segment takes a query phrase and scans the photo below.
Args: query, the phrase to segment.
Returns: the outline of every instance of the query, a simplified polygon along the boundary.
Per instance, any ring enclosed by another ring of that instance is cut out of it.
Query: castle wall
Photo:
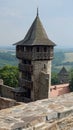
[[[44,73],[49,75],[48,82],[47,81],[48,85],[47,83],[48,91],[50,90],[49,89],[51,85],[51,61],[43,60],[45,61],[40,60],[42,61],[32,61],[33,69],[33,73],[32,78],[34,89],[33,87],[34,91],[33,89],[34,93],[32,91],[31,94],[32,100],[36,99],[34,100],[41,99],[37,97],[41,97],[39,96],[40,94],[40,90],[39,92],[40,88],[39,90],[40,86],[40,75],[41,71],[46,72]],[[44,84],[44,80],[42,80],[42,84]],[[46,97],[48,98],[47,95]],[[46,77],[45,76],[45,78],[46,78]],[[43,91],[43,90],[42,89],[42,91]],[[34,95],[33,96],[33,94],[34,94]],[[47,92],[47,93],[48,93],[48,92]]]
[[[40,78],[39,87],[40,85],[39,90],[39,99],[43,99],[48,98],[48,94],[49,88],[48,86],[49,82],[49,74],[47,74],[42,71],[40,74],[39,80]]]
[[[4,85],[0,85],[0,95],[4,97],[13,99],[14,97],[13,92],[11,92],[15,89],[14,88]]]
[[[67,94],[60,96],[56,98],[51,98],[43,100],[39,100],[39,101],[32,102],[28,104],[21,103],[21,105],[15,106],[14,107],[3,110],[0,111],[0,130],[73,130],[73,93],[68,93],[70,94]]]
[[[19,105],[19,103],[18,103],[14,100],[1,97],[0,98],[0,110],[3,109],[9,108],[13,106]]]

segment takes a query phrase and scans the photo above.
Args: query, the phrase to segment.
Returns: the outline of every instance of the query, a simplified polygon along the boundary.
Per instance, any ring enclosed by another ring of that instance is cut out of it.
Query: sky
[[[51,40],[56,43],[57,47],[65,47],[72,48],[73,46],[73,0],[0,0],[0,46],[13,46],[11,45],[21,40],[25,37],[25,35],[30,27],[32,23],[36,16],[37,10],[37,6],[39,9],[39,16],[44,27],[50,40]]]

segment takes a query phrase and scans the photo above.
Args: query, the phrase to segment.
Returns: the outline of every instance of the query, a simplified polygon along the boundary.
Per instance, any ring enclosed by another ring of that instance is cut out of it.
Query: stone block
[[[46,117],[46,121],[50,121],[50,122],[56,119],[57,119],[58,115],[57,112],[54,112],[52,113],[47,116]]]
[[[71,109],[69,110],[67,110],[62,112],[58,112],[58,117],[59,119],[64,118],[70,115],[70,114],[73,115],[73,110]]]

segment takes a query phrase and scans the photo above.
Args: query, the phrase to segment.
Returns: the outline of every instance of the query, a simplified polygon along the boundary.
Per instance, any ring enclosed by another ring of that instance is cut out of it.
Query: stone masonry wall
[[[51,61],[47,61],[45,60],[43,61],[32,61],[33,69],[33,74],[32,79],[34,88],[32,89],[34,89],[31,94],[32,96],[32,100],[35,100],[33,99],[37,100],[39,96],[38,94],[40,94],[39,89],[40,85],[39,81],[40,82],[39,80],[41,71],[43,71],[47,74],[49,74],[49,79],[47,80],[49,80],[48,84],[48,88],[50,87],[51,83]],[[49,90],[50,89],[48,89],[48,90]],[[34,93],[33,94],[33,92],[34,92]],[[48,97],[47,96],[47,98],[48,98]]]
[[[40,84],[39,87],[40,85],[39,90],[39,99],[44,99],[48,97],[48,93],[49,89],[48,85],[49,83],[49,74],[47,74],[42,71],[40,74],[40,79],[39,77],[40,82],[38,83]]]
[[[3,97],[14,99],[14,96],[12,90],[13,92],[14,88],[4,85],[0,85],[0,95]]]
[[[35,101],[37,102],[32,102],[28,104],[24,104],[24,103],[20,105],[16,106],[13,107],[8,109],[2,110],[0,112],[0,130],[73,130],[73,93],[68,93],[70,94],[67,94],[60,96],[56,98],[52,98],[43,100]]]
[[[9,108],[13,106],[19,105],[19,103],[18,103],[14,100],[6,98],[0,97],[0,110],[3,109]]]

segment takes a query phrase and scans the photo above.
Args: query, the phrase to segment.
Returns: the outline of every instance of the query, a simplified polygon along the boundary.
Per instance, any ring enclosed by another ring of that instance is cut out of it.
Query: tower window
[[[26,49],[28,52],[32,52],[32,47],[26,47]]]
[[[46,65],[44,63],[44,69],[46,69]]]
[[[31,98],[31,90],[29,88],[25,88],[26,93],[25,91],[25,97],[30,98]]]
[[[39,47],[37,47],[37,52],[39,52]]]
[[[45,48],[44,46],[44,52],[48,51],[47,50],[46,46]]]
[[[26,47],[24,47],[24,53],[26,51]]]
[[[23,50],[24,52],[24,47],[23,46],[20,47],[22,52]]]
[[[31,74],[30,73],[26,71],[25,73],[22,73],[22,79],[23,77],[26,81],[27,80],[31,81]]]
[[[26,64],[30,64],[31,66],[31,61],[29,60],[22,60],[22,63]]]
[[[51,45],[50,50],[53,51],[53,47]]]

